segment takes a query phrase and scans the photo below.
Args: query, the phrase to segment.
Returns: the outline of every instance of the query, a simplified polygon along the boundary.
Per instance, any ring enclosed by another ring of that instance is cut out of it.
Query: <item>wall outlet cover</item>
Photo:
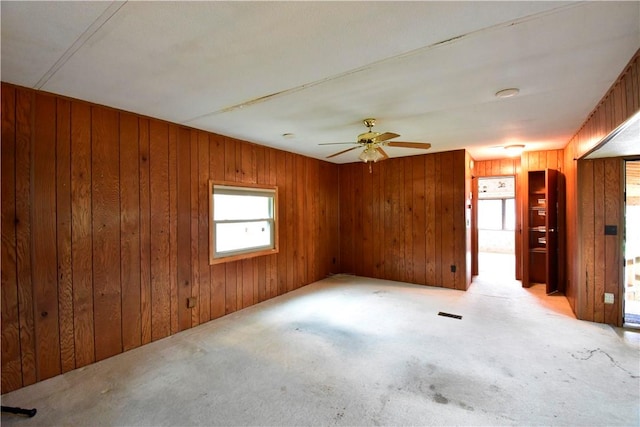
[[[607,304],[613,304],[614,302],[614,294],[612,293],[604,293],[604,303]]]

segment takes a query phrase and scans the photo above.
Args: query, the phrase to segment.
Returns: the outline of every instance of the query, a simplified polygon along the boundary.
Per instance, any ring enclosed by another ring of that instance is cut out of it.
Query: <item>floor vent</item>
[[[453,318],[458,319],[462,319],[462,317],[463,316],[454,314],[443,312],[439,312],[438,315],[440,316]]]

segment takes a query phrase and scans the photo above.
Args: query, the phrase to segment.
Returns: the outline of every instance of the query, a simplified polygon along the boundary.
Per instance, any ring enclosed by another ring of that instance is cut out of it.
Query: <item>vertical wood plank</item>
[[[413,277],[415,283],[425,285],[426,283],[426,225],[425,202],[425,156],[412,156],[413,165],[412,169],[413,179],[413,212],[412,247],[410,252],[414,259]]]
[[[616,235],[605,235],[605,284],[604,291],[614,295],[614,304],[605,304],[604,311],[604,322],[611,325],[622,326],[622,320],[620,308],[620,301],[624,296],[621,291],[621,285],[620,268],[621,262],[624,258],[621,253],[621,248],[620,237]],[[623,229],[621,221],[622,192],[624,187],[622,166],[624,162],[623,159],[611,158],[609,159],[603,159],[605,172],[604,180],[605,186],[604,193],[605,197],[603,202],[605,222],[608,225],[616,225],[619,230]]]
[[[401,206],[404,212],[403,228],[404,234],[404,240],[402,250],[402,258],[404,262],[403,270],[404,274],[403,280],[411,283],[415,283],[414,271],[415,255],[413,252],[413,225],[414,206],[413,201],[414,194],[413,161],[412,157],[405,157],[403,160],[403,173],[404,171],[402,197],[403,201]]]
[[[92,186],[91,190],[92,206],[92,221],[94,300],[95,344],[96,360],[101,360],[122,352],[122,319],[120,269],[120,263],[113,260],[120,260],[120,233],[119,166],[118,115],[116,111],[100,107],[92,107]]]
[[[226,277],[226,289],[225,293],[226,297],[225,306],[225,313],[228,314],[234,312],[238,309],[237,306],[237,266],[236,268],[237,261],[233,262],[226,263],[225,275]]]
[[[277,268],[278,272],[277,285],[277,296],[285,293],[287,289],[287,266],[287,236],[286,232],[287,212],[286,206],[288,202],[286,180],[286,156],[284,152],[278,150],[276,160],[276,181],[278,188],[278,204],[279,226],[279,252],[277,255]]]
[[[225,314],[225,308],[226,290],[225,286],[226,276],[225,264],[216,264],[211,267],[211,302],[210,314],[212,319],[220,317]],[[212,179],[219,181],[224,180],[225,174],[224,164],[225,158],[225,151],[224,138],[216,135],[211,135],[209,141],[210,144],[209,157],[210,162],[209,167],[209,174]]]
[[[73,285],[74,343],[76,364],[77,368],[85,366],[95,361],[93,293],[92,246],[91,221],[92,215],[91,192],[92,171],[91,166],[91,110],[88,104],[72,102],[71,107],[71,179],[72,227],[72,265]]]
[[[594,271],[592,288],[594,292],[593,315],[593,321],[598,322],[603,322],[604,318],[605,266],[606,261],[605,252],[605,238],[604,234],[605,218],[605,211],[596,207],[604,206],[605,200],[605,163],[601,160],[593,160],[593,181],[587,184],[593,188],[593,202],[594,210],[588,213],[594,217],[594,229],[593,252],[595,260],[599,260],[602,262],[593,262],[593,269]]]
[[[16,172],[15,168],[16,156],[16,93],[15,88],[2,84],[2,90],[1,103],[2,107],[1,150],[1,166],[2,170],[1,193],[1,292],[1,358],[2,362],[1,375],[1,394],[7,393],[22,387],[22,372],[20,346],[20,327],[17,276],[16,241]]]
[[[121,260],[122,306],[122,320],[123,350],[127,351],[140,346],[142,339],[140,309],[141,304],[140,285],[140,190],[138,117],[132,114],[120,113],[120,188]]]
[[[455,225],[454,220],[454,173],[453,152],[441,153],[441,207],[440,212],[441,218],[441,268],[442,286],[449,288],[455,288],[455,273],[451,272],[450,266],[455,264],[455,234],[454,229]]]
[[[56,225],[56,162],[51,160],[56,158],[56,102],[54,97],[36,94],[35,119],[33,149],[33,186],[31,211],[32,223],[32,259],[37,260],[32,266],[33,289],[35,316],[36,367],[38,380],[46,379],[61,373],[58,311]]]
[[[70,132],[71,120],[70,104],[68,100],[57,98],[56,103],[56,181],[57,253],[58,261],[57,265],[58,281],[58,303],[61,364],[62,374],[75,368],[75,358],[73,322],[73,290],[71,256],[71,152]]]
[[[178,252],[177,257],[177,282],[178,290],[177,305],[178,327],[180,331],[191,327],[191,311],[187,306],[187,299],[192,296],[191,283],[191,267],[192,263],[191,252],[191,178],[191,145],[190,141],[191,135],[189,130],[181,127],[178,131],[177,140],[177,205],[178,210],[177,239]]]
[[[200,280],[198,305],[199,309],[199,323],[204,323],[210,320],[211,282],[209,260],[209,205],[210,201],[209,194],[209,166],[210,168],[209,137],[205,132],[198,132],[198,154],[199,158],[198,173],[198,185],[199,211],[198,216],[199,220],[198,224],[199,234],[198,240],[199,262],[199,276]]]
[[[294,155],[294,161],[295,167],[294,192],[296,199],[294,231],[296,238],[296,249],[295,254],[297,261],[295,265],[295,287],[296,289],[304,285],[307,281],[306,247],[308,243],[308,235],[305,229],[307,224],[308,212],[306,212],[305,199],[306,184],[305,180],[306,172],[305,170],[306,164],[303,157],[299,155]]]
[[[453,263],[456,267],[456,271],[453,275],[453,284],[455,289],[462,290],[466,290],[467,283],[466,279],[467,261],[466,263],[467,251],[471,249],[467,247],[467,230],[465,224],[465,204],[466,197],[465,193],[466,185],[465,181],[466,177],[465,150],[458,150],[453,152],[452,167],[453,178],[452,182],[453,186],[451,214],[452,220],[453,250]],[[500,173],[504,170],[501,165]]]
[[[177,140],[178,128],[174,125],[169,126],[168,154],[169,204],[169,269],[170,307],[169,311],[170,315],[170,334],[174,334],[180,331],[178,312],[178,284],[177,280],[178,260],[178,238],[177,234],[178,222],[178,200],[177,187],[178,183],[177,172]]]
[[[170,197],[169,193],[168,132],[168,127],[166,123],[151,119],[149,134],[150,157],[149,161],[150,191],[151,225],[152,232],[150,241],[151,259],[151,307],[152,341],[169,336],[171,332],[171,324],[170,303],[171,299],[170,276],[170,243],[169,228],[170,216],[169,207]]]
[[[199,204],[199,149],[198,132],[192,129],[190,134],[191,156],[191,176],[190,181],[191,213],[191,243],[190,241],[192,263],[191,268],[191,297],[198,299],[200,294],[200,265],[199,242],[199,234],[200,216],[201,208]],[[192,326],[196,326],[200,324],[200,318],[199,314],[200,306],[199,302],[196,302],[195,306],[190,309],[191,313],[191,322]]]
[[[285,190],[288,202],[285,207],[286,211],[286,222],[285,226],[288,243],[286,248],[287,252],[285,254],[287,266],[286,275],[286,292],[294,290],[296,282],[295,274],[296,252],[297,246],[294,238],[295,234],[295,210],[294,208],[296,201],[294,190],[295,165],[294,154],[285,152],[286,170],[286,174],[285,178],[286,182]]]
[[[438,216],[436,212],[437,208],[435,199],[439,199],[439,167],[438,154],[425,156],[425,196],[426,250],[425,254],[426,260],[426,284],[432,286],[440,286],[440,280],[437,268],[438,260],[440,235],[437,220]]]
[[[242,270],[242,303],[241,308],[245,308],[253,305],[254,301],[254,290],[253,275],[254,259],[250,258],[239,261]]]
[[[594,240],[595,236],[594,221],[594,194],[592,185],[582,185],[578,187],[580,192],[580,213],[582,223],[581,230],[583,237],[583,252],[585,265],[581,276],[579,285],[585,292],[582,308],[582,319],[593,321],[594,317],[594,287],[595,267],[593,262],[594,256]],[[593,161],[579,161],[578,179],[580,183],[593,183],[594,177],[594,165]]]
[[[146,344],[152,341],[151,272],[151,226],[150,183],[150,125],[148,119],[139,118],[139,166],[140,180],[139,184],[140,202],[140,262],[141,300],[140,308],[141,314],[141,324],[142,344]]]

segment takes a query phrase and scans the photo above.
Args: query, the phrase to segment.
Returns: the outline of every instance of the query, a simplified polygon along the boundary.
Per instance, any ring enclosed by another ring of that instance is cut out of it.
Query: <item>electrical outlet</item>
[[[604,303],[607,304],[614,304],[614,294],[612,293],[604,293]]]

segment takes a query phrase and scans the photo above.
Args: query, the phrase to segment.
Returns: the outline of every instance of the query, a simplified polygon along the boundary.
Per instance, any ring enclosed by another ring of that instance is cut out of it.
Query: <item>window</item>
[[[210,262],[213,264],[274,253],[278,252],[277,241],[277,223],[276,218],[277,188],[273,187],[252,186],[238,186],[233,183],[224,183],[210,182],[211,205],[210,226],[211,233],[210,252]]]
[[[478,179],[478,230],[507,230],[511,231],[515,230],[516,221],[515,214],[515,176],[499,176],[495,177],[483,177]]]

